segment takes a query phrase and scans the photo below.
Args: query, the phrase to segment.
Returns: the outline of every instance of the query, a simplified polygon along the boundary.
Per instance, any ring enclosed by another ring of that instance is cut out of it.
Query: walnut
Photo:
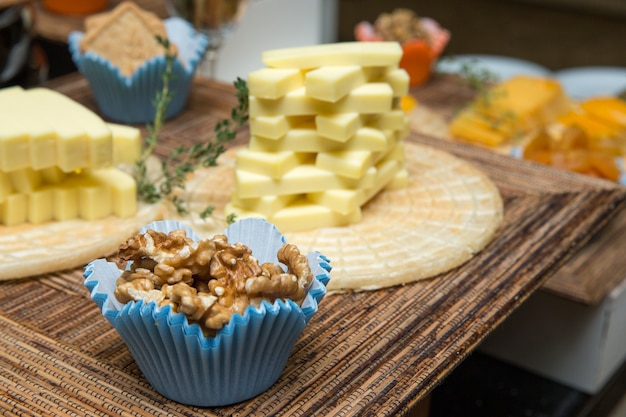
[[[374,21],[374,28],[377,34],[387,41],[396,41],[403,43],[415,39],[424,39],[430,43],[430,36],[427,31],[423,26],[419,17],[410,9],[399,8],[390,13],[383,13]]]
[[[121,259],[133,261],[130,269],[123,272],[118,280],[115,295],[118,300],[124,303],[140,299],[157,302],[160,307],[171,306],[173,312],[185,314],[191,323],[198,323],[206,335],[211,336],[229,322],[234,313],[242,314],[248,305],[258,306],[264,299],[272,303],[277,299],[290,299],[299,304],[304,300],[313,276],[306,257],[294,245],[286,244],[277,253],[278,260],[288,267],[285,272],[279,264],[266,263],[261,266],[247,246],[240,243],[229,244],[226,235],[216,235],[212,238],[193,242],[182,229],[167,234],[151,230],[143,234],[137,234],[120,246],[119,255]]]

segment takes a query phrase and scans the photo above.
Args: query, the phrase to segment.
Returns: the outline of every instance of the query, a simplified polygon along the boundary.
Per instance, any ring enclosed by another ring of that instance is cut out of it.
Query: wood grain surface
[[[250,400],[227,407],[208,409],[191,408],[165,399],[149,387],[124,344],[88,296],[80,268],[0,284],[0,412],[4,415],[114,415],[223,416],[366,415],[377,416],[406,415],[510,313],[543,284],[583,245],[624,207],[626,194],[622,188],[608,182],[579,176],[499,155],[479,148],[412,133],[408,141],[434,147],[465,159],[484,171],[498,187],[504,200],[504,224],[499,234],[486,249],[459,268],[426,281],[378,291],[327,296],[296,344],[282,376],[268,391]],[[217,120],[225,116],[236,101],[231,86],[197,80],[184,114],[167,122],[158,152],[164,156],[178,143],[207,140]],[[86,81],[76,74],[55,81],[49,85],[95,109]],[[245,141],[247,132],[244,128],[239,141]]]

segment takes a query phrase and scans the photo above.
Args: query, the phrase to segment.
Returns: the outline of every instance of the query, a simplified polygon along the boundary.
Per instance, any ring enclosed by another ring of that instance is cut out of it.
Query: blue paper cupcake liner
[[[103,116],[118,123],[132,124],[153,122],[156,110],[154,103],[157,92],[161,91],[163,84],[162,76],[166,68],[166,60],[164,56],[156,57],[148,61],[130,76],[125,76],[108,60],[92,52],[81,53],[80,45],[84,32],[71,32],[68,38],[68,46],[73,62],[89,82],[94,98]],[[169,40],[178,47],[178,59],[174,60],[169,88],[173,95],[166,112],[166,119],[176,116],[182,111],[186,103],[195,72],[208,46],[208,39],[205,35],[195,31],[189,23],[174,16],[164,21]]]
[[[234,314],[229,323],[213,337],[206,337],[198,324],[189,324],[185,315],[172,313],[170,306],[158,308],[155,302],[147,303],[141,301],[122,304],[113,295],[117,279],[122,272],[114,263],[101,259],[90,262],[84,270],[85,285],[101,311],[125,342],[141,370],[154,389],[169,399],[186,404],[204,407],[228,405],[251,398],[267,390],[280,377],[298,337],[318,308],[318,303],[325,295],[331,267],[327,258],[316,251],[307,255],[314,277],[307,295],[301,307],[290,300],[263,301],[258,308],[249,306],[242,315]],[[286,241],[273,224],[261,219],[243,219],[229,226],[224,232],[230,242],[241,242],[250,247],[259,262],[277,262],[276,252]],[[164,232],[182,228],[196,241],[198,237],[187,227],[177,222],[161,221],[148,224],[141,232],[152,229]]]

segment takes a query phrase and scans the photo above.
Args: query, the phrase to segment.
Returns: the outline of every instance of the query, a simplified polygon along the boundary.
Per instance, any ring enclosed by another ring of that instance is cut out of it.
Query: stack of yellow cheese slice
[[[11,87],[0,90],[0,225],[14,226],[24,223],[39,224],[49,221],[61,221],[76,218],[96,220],[113,214],[120,217],[134,216],[137,210],[136,185],[133,177],[114,167],[118,163],[133,163],[139,155],[141,144],[139,130],[132,127],[105,123],[100,117],[85,107],[62,94],[46,88],[23,89],[19,87]]]
[[[406,184],[403,139],[408,134],[409,120],[400,107],[400,99],[409,92],[409,76],[398,64],[403,52],[396,42],[348,42],[266,51],[262,58],[267,67],[248,74],[251,138],[248,146],[236,154],[235,187],[226,210],[241,217],[263,217],[284,231],[294,231],[325,227],[342,226],[360,221],[362,206],[384,188],[396,188]]]

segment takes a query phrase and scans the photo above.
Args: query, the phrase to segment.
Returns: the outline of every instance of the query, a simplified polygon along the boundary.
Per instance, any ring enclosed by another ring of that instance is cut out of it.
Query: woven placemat
[[[490,177],[502,194],[504,213],[501,231],[487,247],[462,266],[432,279],[376,291],[341,293],[325,298],[294,348],[281,378],[267,391],[249,401],[218,409],[200,409],[171,402],[156,393],[143,378],[127,348],[88,296],[80,268],[0,284],[0,415],[113,415],[223,416],[362,415],[405,415],[458,365],[487,335],[562,266],[575,250],[603,228],[625,203],[625,191],[615,185],[508,158],[469,146],[413,134],[408,141],[438,149],[471,162]],[[231,89],[203,82],[194,87],[188,109],[181,116],[167,123],[159,153],[165,154],[182,141],[200,140],[210,134],[215,123],[234,102]],[[58,81],[61,89],[91,105],[87,84],[76,76]]]

